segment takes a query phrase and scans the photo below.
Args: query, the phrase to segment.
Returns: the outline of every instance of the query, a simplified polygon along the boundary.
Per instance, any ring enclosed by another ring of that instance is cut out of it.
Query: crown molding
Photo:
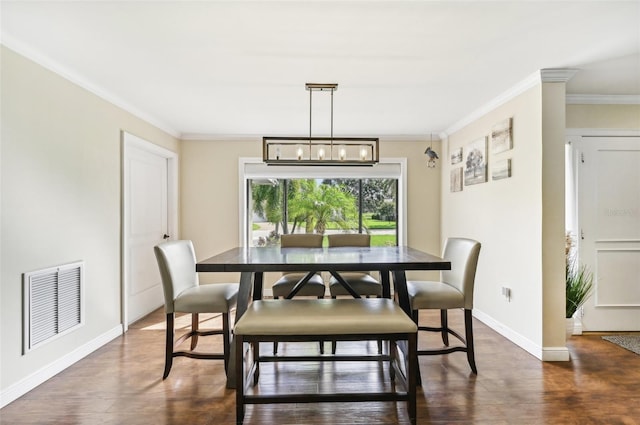
[[[423,134],[413,135],[409,134],[403,135],[388,135],[370,136],[373,137],[378,137],[381,142],[417,142],[422,143],[439,142],[437,135],[438,133],[434,132],[432,138],[428,135]]]
[[[1,44],[7,48],[65,79],[106,101],[167,133],[175,138],[179,138],[179,132],[158,118],[138,109],[112,93],[84,78],[76,72],[63,66],[49,57],[37,51],[23,43],[6,34],[2,34]]]
[[[640,104],[640,95],[608,95],[586,94],[568,94],[566,97],[566,104],[598,104],[621,105],[636,105]]]
[[[561,68],[556,69],[550,68],[538,70],[511,88],[507,90],[486,104],[459,121],[444,131],[440,136],[443,139],[468,125],[531,88],[541,83],[567,82],[580,70],[568,68],[567,69]]]
[[[636,137],[640,136],[640,130],[628,129],[618,129],[614,128],[610,129],[596,128],[566,128],[566,136],[597,137]]]
[[[446,139],[450,135],[454,133],[475,121],[500,106],[531,88],[537,86],[541,81],[540,71],[536,71],[516,85],[504,92],[466,117],[460,120],[444,131],[440,136],[442,139]]]
[[[250,134],[240,135],[227,135],[200,133],[184,133],[180,135],[179,139],[183,141],[198,141],[221,142],[262,142],[262,138],[265,134],[254,135]],[[381,142],[416,142],[423,143],[432,141],[435,142],[441,141],[435,136],[442,133],[433,133],[433,140],[431,141],[429,136],[423,134],[415,135],[382,135],[378,136],[374,135],[369,135],[347,136],[350,137],[375,137],[379,138]],[[290,134],[285,136],[299,137],[299,135],[294,135]]]
[[[234,141],[235,142],[261,142],[262,138],[262,135],[255,135],[247,134],[243,135],[235,134],[224,135],[220,134],[198,133],[183,133],[178,137],[182,141],[201,141],[224,142]]]
[[[579,72],[579,69],[565,68],[548,68],[540,70],[540,76],[541,82],[546,83],[558,83],[556,82],[564,83],[568,82],[575,74]]]

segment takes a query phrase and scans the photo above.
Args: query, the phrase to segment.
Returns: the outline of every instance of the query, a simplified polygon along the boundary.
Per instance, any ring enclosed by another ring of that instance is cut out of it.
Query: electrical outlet
[[[508,300],[506,301],[510,301],[511,295],[511,289],[508,287],[502,287],[502,295]]]

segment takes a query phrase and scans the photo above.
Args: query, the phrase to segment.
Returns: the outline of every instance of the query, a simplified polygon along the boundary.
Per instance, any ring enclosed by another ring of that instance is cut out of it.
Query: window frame
[[[240,214],[239,229],[239,245],[243,247],[249,246],[248,240],[249,234],[247,227],[250,207],[249,202],[250,193],[248,181],[255,179],[267,179],[271,178],[282,179],[329,178],[361,179],[370,178],[389,178],[398,180],[397,206],[398,210],[398,246],[406,245],[407,219],[406,197],[407,187],[407,158],[381,158],[378,164],[370,167],[336,166],[319,167],[315,166],[269,166],[264,163],[261,158],[253,157],[239,157],[239,210]]]

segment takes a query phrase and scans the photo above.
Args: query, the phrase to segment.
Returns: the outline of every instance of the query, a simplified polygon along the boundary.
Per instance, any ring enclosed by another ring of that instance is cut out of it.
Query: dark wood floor
[[[476,358],[479,374],[471,375],[464,353],[419,359],[424,382],[418,393],[418,424],[640,424],[640,356],[601,339],[601,335],[573,336],[568,343],[572,358],[571,362],[541,362],[476,320]],[[234,391],[225,389],[225,378],[222,362],[177,358],[168,380],[162,381],[163,359],[164,313],[159,310],[131,327],[127,333],[0,410],[0,423],[5,424],[192,424],[224,425],[235,423]],[[378,363],[266,364],[262,365],[259,391],[322,391],[327,388],[351,391],[389,385]],[[246,425],[323,424],[331,425],[354,424],[407,424],[408,420],[404,403],[386,403],[266,405],[249,406],[245,420]],[[281,344],[280,353],[316,352],[317,344]],[[376,351],[375,343],[341,343],[338,348],[342,352]],[[422,340],[420,345],[439,344],[434,334],[434,339]],[[451,322],[459,325],[461,318],[451,313]],[[436,320],[437,315],[423,314],[423,318]],[[220,348],[217,341],[203,348]],[[206,322],[217,323],[218,318],[205,318]],[[181,318],[177,323],[187,325],[186,318]]]

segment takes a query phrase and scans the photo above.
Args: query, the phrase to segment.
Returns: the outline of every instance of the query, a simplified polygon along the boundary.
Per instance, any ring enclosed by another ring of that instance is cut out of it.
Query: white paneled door
[[[640,137],[582,137],[577,147],[578,193],[578,213],[580,260],[594,272],[595,287],[593,295],[585,306],[582,322],[584,331],[622,331],[629,330],[640,331]]]
[[[173,221],[171,204],[173,197],[170,190],[170,182],[172,153],[124,132],[124,230],[123,238],[125,245],[124,249],[123,322],[127,325],[143,317],[164,303],[162,286],[153,247],[164,240],[174,237],[172,226]]]

